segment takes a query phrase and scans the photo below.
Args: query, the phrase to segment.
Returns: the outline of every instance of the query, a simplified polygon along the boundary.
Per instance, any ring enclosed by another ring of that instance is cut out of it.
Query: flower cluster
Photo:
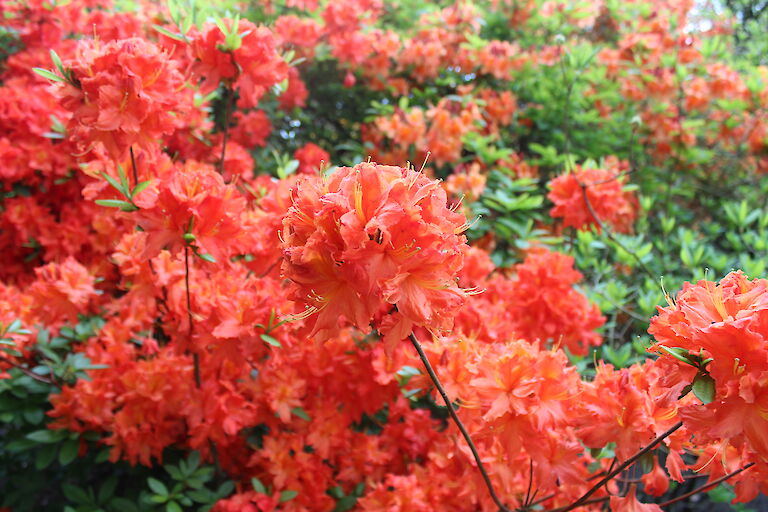
[[[548,198],[555,204],[549,214],[554,218],[562,219],[562,227],[572,227],[576,229],[587,229],[593,226],[600,230],[604,224],[617,231],[626,233],[630,231],[635,218],[635,210],[631,194],[623,190],[623,176],[627,171],[627,166],[615,161],[606,162],[606,168],[584,168],[577,166],[573,171],[557,177],[550,182]]]
[[[328,177],[312,177],[299,181],[293,196],[293,204],[283,222],[284,275],[295,283],[294,297],[307,305],[306,314],[312,314],[313,334],[323,340],[337,333],[342,319],[367,332],[375,315],[376,325],[392,343],[406,338],[415,325],[437,330],[450,328],[453,314],[464,302],[466,294],[453,279],[463,262],[465,218],[447,207],[445,193],[439,184],[413,169],[363,163],[351,168],[340,168]]]

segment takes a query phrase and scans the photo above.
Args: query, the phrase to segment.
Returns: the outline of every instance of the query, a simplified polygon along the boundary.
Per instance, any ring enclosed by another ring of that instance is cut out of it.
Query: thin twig
[[[55,386],[61,388],[61,384],[54,379],[52,372],[51,375],[52,377],[49,379],[35,373],[28,368],[20,365],[11,360],[7,354],[0,352],[0,355],[2,355],[6,363],[10,364],[12,368],[15,368],[31,378],[37,381]]]
[[[531,499],[531,494],[533,479],[533,463],[532,459],[529,459],[529,475],[527,491],[525,497],[524,504],[524,508],[527,508],[529,506]]]
[[[134,153],[132,146],[130,146],[129,149],[132,167],[132,171],[134,180],[134,187],[135,187],[139,184],[137,166]]]
[[[227,85],[225,88],[225,111],[223,133],[223,138],[221,152],[218,167],[219,173],[224,173],[224,165],[227,145],[229,136],[230,121],[233,98],[233,91],[231,86]]]
[[[677,430],[682,427],[683,423],[679,422],[660,435],[649,444],[637,452],[610,472],[591,488],[575,502],[570,505],[549,511],[550,512],[567,512],[581,506],[587,504],[587,500],[599,489],[609,481],[622,472],[640,458],[653,449],[665,439]]]
[[[185,244],[184,251],[185,275],[186,301],[188,321],[189,322],[188,341],[191,345],[193,336],[194,328],[189,279],[189,246]],[[201,381],[199,356],[196,350],[193,351],[194,376],[197,389],[201,387]]]
[[[458,427],[467,443],[473,455],[479,470],[484,480],[492,499],[501,512],[511,512],[500,500],[495,491],[489,476],[486,471],[476,447],[469,433],[457,414],[450,400],[437,375],[433,369],[421,345],[412,332],[409,337],[431,379],[444,401],[451,417]]]
[[[715,486],[753,466],[756,462],[751,462],[743,467],[715,480],[712,482],[703,485],[687,493],[662,503],[658,505],[662,507],[684,500],[693,495]]]
[[[604,502],[609,501],[610,497],[608,496],[597,498],[593,498],[585,501],[578,506],[585,506]],[[561,507],[554,509],[552,509],[546,512],[564,512],[572,510],[572,505]]]
[[[557,495],[554,493],[547,495],[537,500],[531,502],[528,506],[528,508],[534,507],[535,506],[555,497]]]
[[[622,249],[633,257],[640,267],[651,279],[655,280],[657,277],[645,264],[635,252],[631,251],[622,243],[614,235],[605,225],[598,216],[588,196],[587,191],[588,185],[577,180],[577,182],[580,186],[582,190],[582,195],[589,212],[592,216],[600,228],[601,232],[605,232],[606,236]]]

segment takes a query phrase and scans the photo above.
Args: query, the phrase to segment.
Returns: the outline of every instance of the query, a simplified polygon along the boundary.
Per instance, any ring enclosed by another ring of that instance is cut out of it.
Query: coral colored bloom
[[[294,152],[294,158],[299,162],[298,173],[308,173],[313,174],[318,172],[323,165],[328,166],[330,159],[330,154],[318,146],[312,143],[308,143],[303,146]]]
[[[601,223],[623,233],[629,232],[635,217],[635,211],[629,195],[623,191],[623,180],[618,162],[614,162],[605,169],[594,169],[577,166],[574,171],[560,176],[552,180],[549,185],[550,190],[548,197],[555,205],[550,212],[551,217],[563,219],[563,227],[571,227],[582,230],[595,225],[599,231]]]
[[[436,329],[450,328],[453,313],[465,301],[466,293],[457,286],[456,276],[463,263],[465,217],[447,208],[445,192],[437,182],[414,170],[363,162],[352,168],[338,168],[329,178],[309,177],[299,182],[294,194],[294,202],[283,222],[283,274],[294,282],[294,296],[315,313],[312,334],[323,340],[337,332],[341,318],[367,332],[374,316],[383,308],[385,317],[377,322],[377,328],[386,332],[389,343],[406,338],[415,324]]]
[[[184,234],[191,233],[194,237],[194,243],[204,252],[219,260],[229,254],[232,245],[241,233],[240,216],[245,208],[245,200],[239,194],[235,186],[225,184],[221,175],[208,166],[194,162],[190,162],[163,177],[158,185],[158,196],[151,207],[142,208],[134,214],[137,222],[147,237],[145,253],[145,257],[154,257],[162,248],[168,248],[173,251],[185,246]]]
[[[659,307],[659,315],[652,319],[649,331],[658,342],[649,349],[657,352],[674,364],[675,371],[690,383],[696,372],[692,366],[674,358],[665,349],[680,349],[709,360],[705,369],[714,381],[711,402],[706,404],[692,404],[681,409],[680,414],[687,427],[704,441],[725,441],[736,444],[746,441],[750,449],[764,458],[768,457],[768,361],[768,280],[758,279],[751,281],[742,272],[731,272],[718,283],[702,280],[695,284],[686,283],[673,304],[665,308]]]
[[[68,128],[71,137],[86,150],[95,142],[101,143],[115,160],[124,158],[130,146],[137,145],[149,150],[158,144],[158,138],[182,125],[180,115],[189,108],[183,101],[187,96],[178,93],[185,83],[177,62],[152,43],[140,38],[132,38],[105,43],[89,40],[80,40],[76,58],[64,62],[64,67],[70,69],[74,82],[57,84],[61,104],[73,113]]]
[[[29,287],[29,292],[39,306],[37,313],[47,325],[65,319],[76,324],[78,313],[85,313],[91,300],[96,296],[97,292],[94,287],[94,278],[82,265],[73,258],[69,258],[60,264],[52,263],[39,267],[34,271],[38,279]]]
[[[583,276],[573,268],[574,258],[560,253],[542,249],[537,249],[530,252],[522,264],[516,265],[517,278],[513,285],[508,298],[510,304],[509,308],[517,335],[532,341],[537,339],[563,345],[576,354],[585,355],[590,345],[600,345],[602,341],[601,336],[594,331],[604,324],[605,320],[596,305],[590,304],[587,298],[573,287]]]

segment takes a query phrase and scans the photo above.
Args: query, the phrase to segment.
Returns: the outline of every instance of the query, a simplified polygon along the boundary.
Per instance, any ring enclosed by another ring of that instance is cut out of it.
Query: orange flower
[[[330,162],[330,154],[315,144],[311,143],[308,143],[303,146],[294,152],[294,158],[299,162],[298,173],[316,173],[320,170],[322,165],[328,165]]]
[[[87,151],[94,142],[102,143],[113,159],[124,159],[129,147],[135,144],[148,150],[157,144],[157,139],[182,125],[180,114],[188,109],[182,100],[188,96],[179,94],[184,84],[177,62],[152,43],[140,38],[131,38],[103,44],[99,41],[80,40],[76,58],[64,62],[64,67],[70,69],[74,81],[58,84],[58,92],[63,106],[74,113],[68,127],[71,137]]]
[[[576,166],[574,171],[555,178],[548,184],[551,190],[547,197],[556,205],[550,211],[551,217],[562,218],[564,227],[573,227],[580,230],[595,226],[599,229],[600,223],[610,226],[615,230],[624,233],[631,231],[635,216],[635,212],[630,195],[623,191],[623,178],[621,174],[627,166],[614,159],[608,159],[605,169],[593,169]],[[590,204],[584,199],[585,192]]]
[[[649,331],[658,342],[649,349],[655,351],[674,364],[675,373],[682,374],[689,383],[696,373],[695,364],[689,364],[672,357],[668,350],[677,350],[685,357],[697,357],[709,362],[697,364],[714,380],[710,403],[689,405],[681,409],[680,415],[688,428],[705,441],[725,441],[735,444],[746,442],[752,451],[765,458],[768,454],[768,349],[768,280],[758,279],[751,281],[741,272],[732,272],[718,283],[700,281],[694,285],[686,283],[673,304],[665,308],[659,307],[659,315],[652,319]]]
[[[221,175],[208,166],[192,161],[159,178],[157,198],[151,206],[143,207],[134,214],[138,225],[142,228],[147,238],[144,257],[154,257],[162,249],[167,247],[172,251],[182,247],[186,244],[185,233],[194,234],[194,243],[202,252],[210,254],[218,260],[224,259],[231,251],[232,245],[242,233],[240,217],[245,208],[245,199],[241,197],[233,185],[226,185]]]
[[[29,287],[29,292],[39,306],[37,313],[42,321],[49,325],[53,323],[57,323],[65,319],[76,324],[78,313],[85,313],[90,302],[98,294],[94,286],[94,277],[79,263],[75,259],[70,257],[60,264],[52,263],[36,268],[35,273],[38,279]]]
[[[294,194],[294,202],[283,222],[283,274],[294,282],[294,296],[316,314],[312,332],[322,341],[337,332],[341,318],[366,331],[373,317],[384,307],[384,318],[378,317],[376,326],[386,332],[388,342],[396,342],[407,336],[414,325],[443,330],[451,326],[453,313],[465,300],[466,292],[458,287],[455,279],[463,261],[465,218],[446,207],[446,195],[438,183],[411,169],[362,162],[353,168],[338,168],[329,178],[309,177],[299,182]]]

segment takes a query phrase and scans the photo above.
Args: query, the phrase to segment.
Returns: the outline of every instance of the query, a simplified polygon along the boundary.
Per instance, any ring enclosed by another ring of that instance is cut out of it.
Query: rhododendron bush
[[[768,70],[735,52],[736,17],[691,1],[639,0],[633,2],[304,0],[244,2],[77,0],[0,0],[0,498],[2,511],[216,511],[658,511],[730,501],[742,510],[763,505],[768,484],[768,283],[764,276],[768,244]]]

